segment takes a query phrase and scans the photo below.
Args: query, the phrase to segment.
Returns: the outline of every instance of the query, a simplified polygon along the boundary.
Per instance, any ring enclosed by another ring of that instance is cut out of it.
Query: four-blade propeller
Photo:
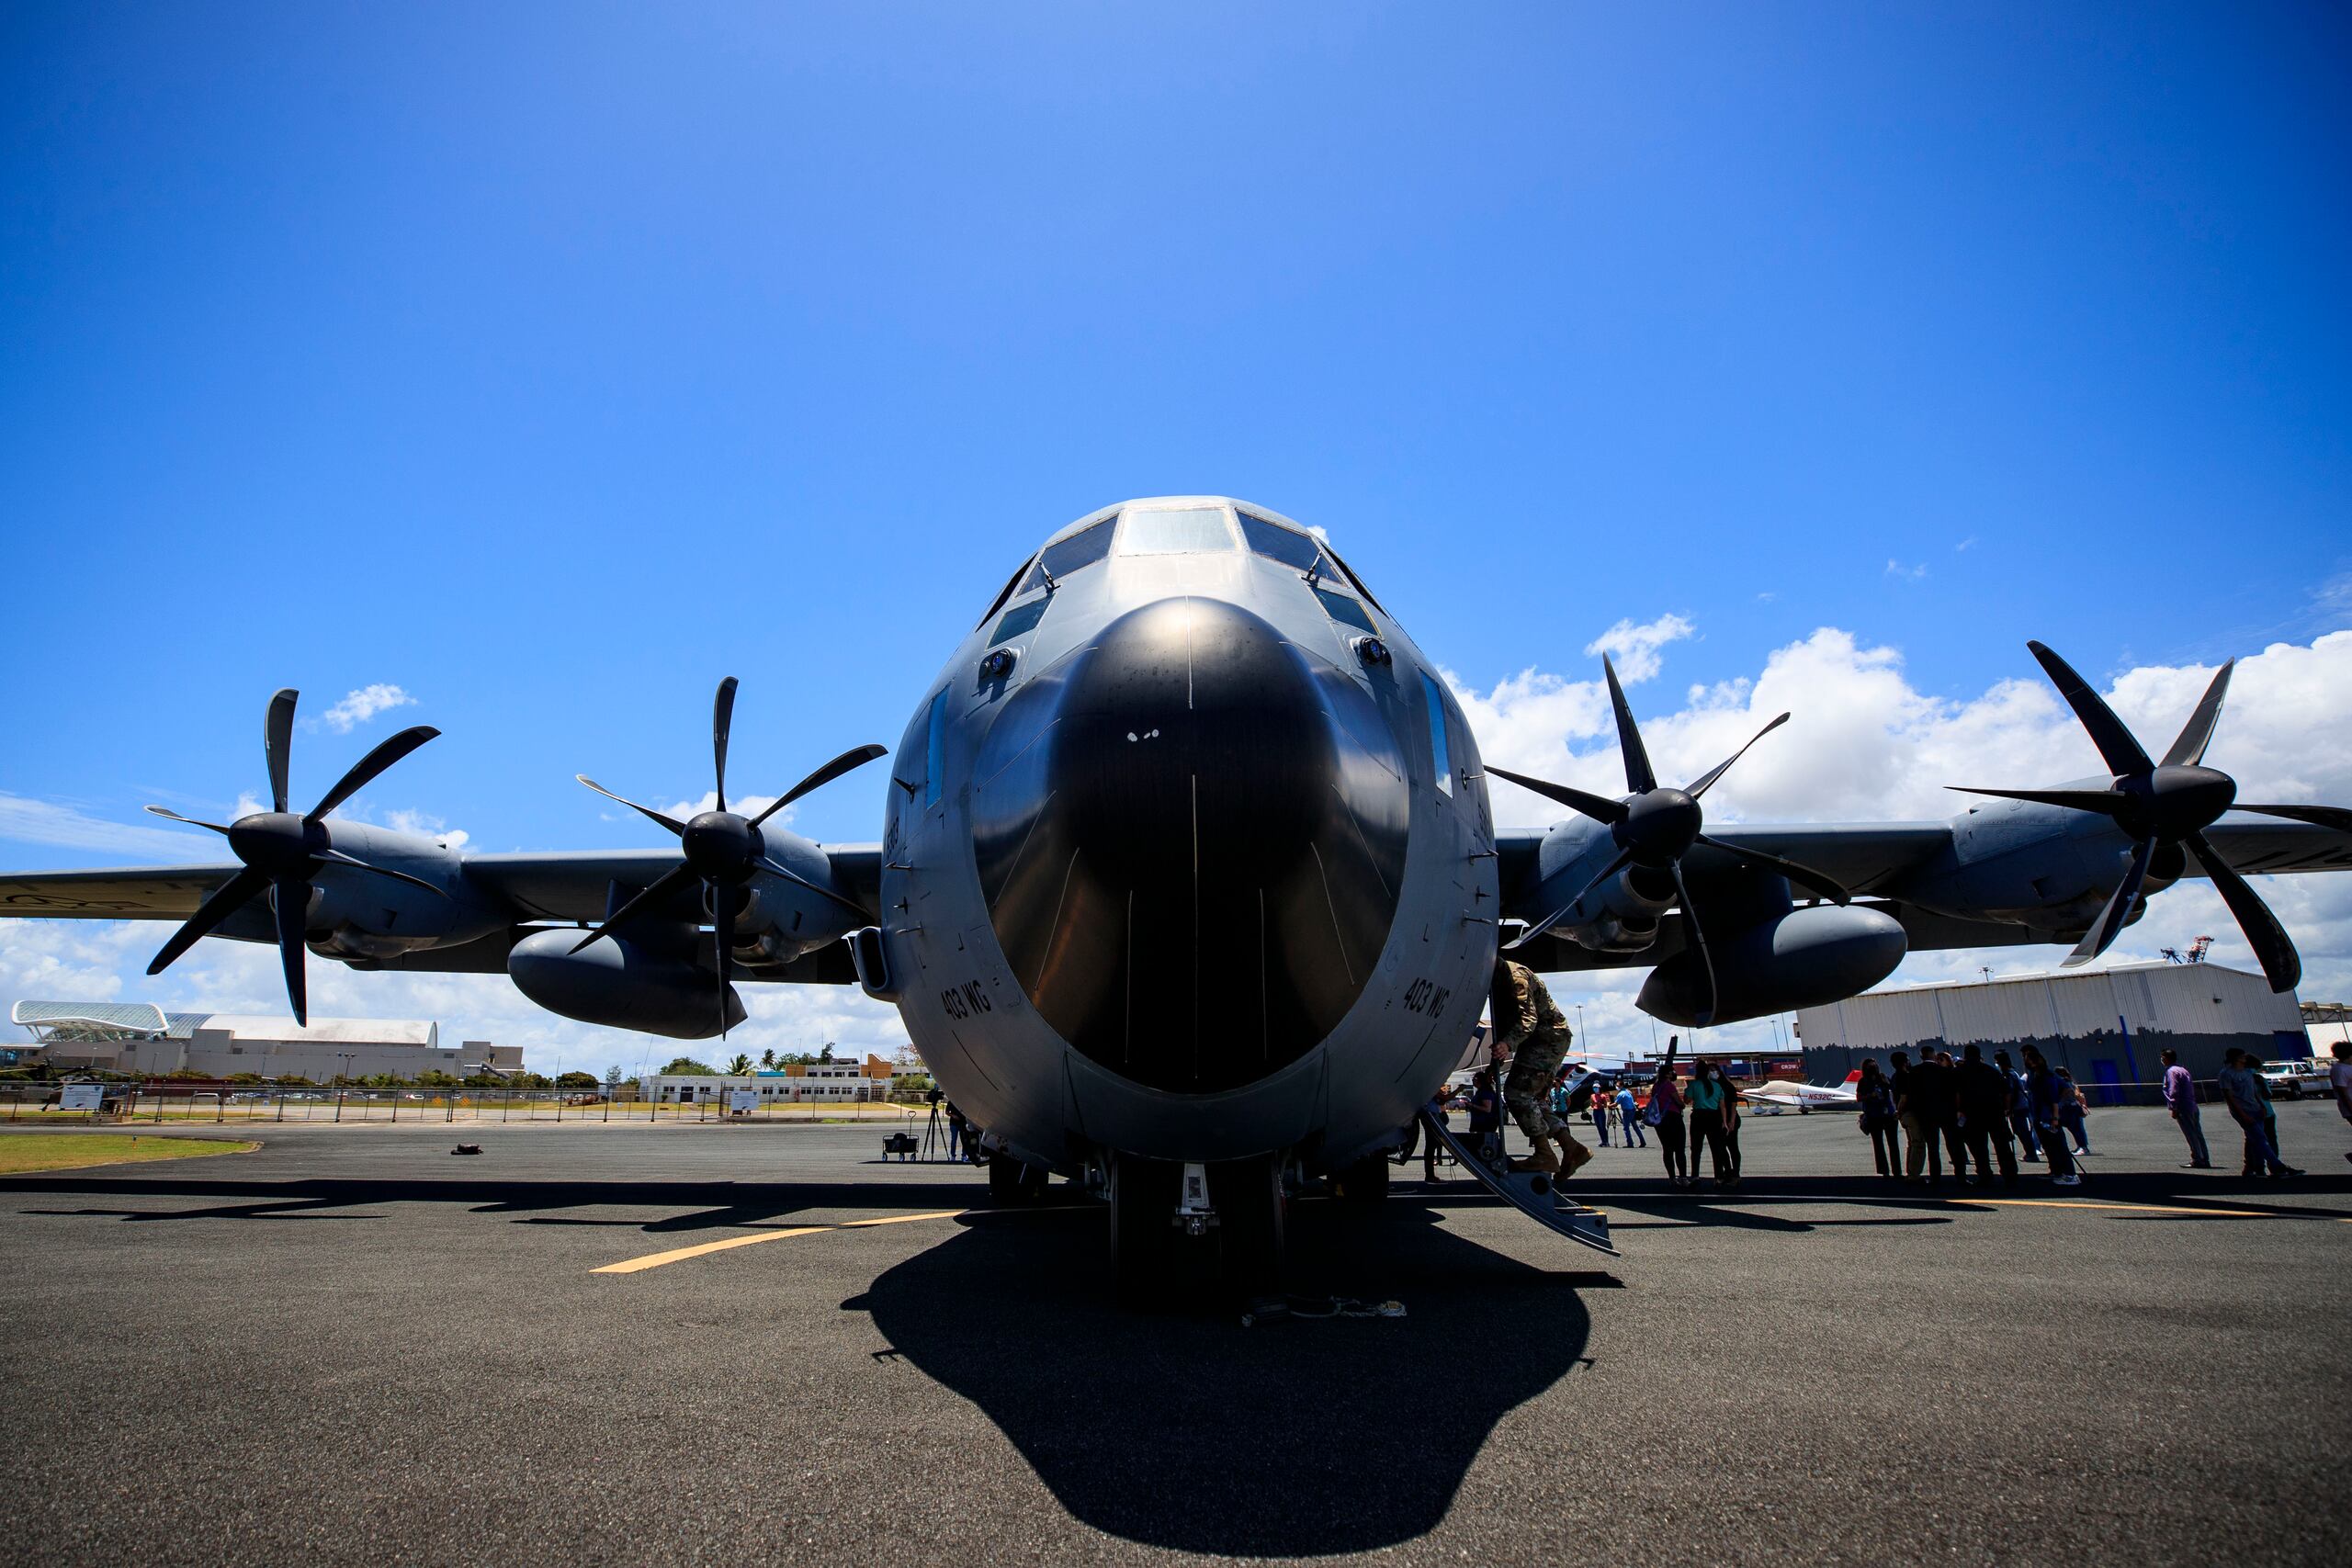
[[[728,809],[725,791],[729,729],[738,682],[732,675],[719,682],[714,705],[715,808],[682,823],[663,813],[622,797],[582,774],[575,775],[582,784],[644,815],[681,840],[683,863],[635,894],[573,947],[575,953],[664,904],[691,882],[707,888],[714,931],[721,1037],[727,1030],[727,1000],[741,889],[761,870],[846,908],[863,922],[867,912],[843,896],[792,871],[769,854],[760,828],[776,811],[843,774],[886,754],[884,746],[869,744],[851,749],[820,767],[749,819]]]
[[[2235,781],[2202,764],[2220,716],[2235,660],[2223,663],[2162,761],[2152,761],[2133,736],[2086,680],[2054,651],[2036,640],[2027,645],[2077,716],[2114,778],[2107,789],[2001,789],[1951,786],[1962,792],[2069,807],[2107,816],[2132,839],[2135,847],[2124,875],[2064,964],[2080,965],[2104,952],[2125,926],[2153,863],[2163,863],[2167,880],[2183,870],[2183,854],[2193,858],[2214,884],[2249,942],[2275,992],[2290,991],[2301,978],[2300,959],[2293,943],[2262,899],[2204,837],[2204,829],[2231,808],[2352,831],[2352,812],[2336,807],[2235,803]]]
[[[210,895],[154,956],[146,973],[156,976],[224,920],[264,892],[273,893],[277,942],[288,995],[297,1024],[307,1024],[304,926],[315,874],[326,864],[341,864],[413,885],[446,897],[444,890],[408,874],[368,863],[334,847],[325,817],[399,760],[440,734],[428,726],[413,726],[384,740],[354,765],[306,815],[288,810],[290,743],[298,692],[282,688],[270,698],[266,719],[265,750],[272,793],[272,809],[250,814],[226,826],[188,818],[153,804],[147,812],[223,834],[243,868]]]
[[[1824,897],[1844,904],[1850,898],[1846,889],[1827,876],[1784,859],[1714,839],[1705,834],[1700,799],[1756,741],[1788,720],[1788,713],[1778,715],[1736,752],[1685,788],[1660,787],[1612,664],[1604,654],[1604,671],[1615,716],[1629,795],[1624,801],[1612,800],[1488,764],[1487,771],[1554,800],[1609,827],[1620,852],[1581,889],[1506,945],[1516,949],[1546,931],[1594,890],[1632,865],[1670,874],[1691,944],[1699,953],[1707,985],[1706,1002],[1698,1020],[1702,1025],[1712,1021],[1716,997],[1715,976],[1702,926],[1684,881],[1679,861],[1693,845],[1701,844],[1776,873]]]

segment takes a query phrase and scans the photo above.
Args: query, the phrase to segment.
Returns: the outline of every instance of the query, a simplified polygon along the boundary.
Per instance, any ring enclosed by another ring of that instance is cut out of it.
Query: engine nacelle
[[[1654,943],[1660,917],[1677,897],[1671,874],[1639,866],[1631,866],[1586,891],[1553,928],[1554,933],[1589,951],[1634,953]],[[1545,844],[1546,874],[1532,903],[1544,908],[1577,891],[1615,856],[1618,846],[1605,834],[1578,822],[1555,829]]]
[[[571,951],[582,934],[574,930],[556,930],[535,933],[515,943],[507,959],[508,973],[520,991],[538,1006],[576,1021],[683,1039],[706,1039],[722,1032],[715,975],[684,959],[659,955],[621,938],[603,937],[576,953]],[[731,985],[724,999],[726,1028],[740,1025],[748,1015]]]
[[[1876,908],[1824,905],[1795,909],[1730,934],[1710,933],[1717,990],[1713,1023],[1720,1024],[1837,1000],[1862,992],[1890,975],[1908,951],[1901,923]],[[1699,953],[1687,946],[1684,952],[1655,968],[1639,995],[1638,1006],[1661,1021],[1687,1027],[1696,1026],[1706,987]]]

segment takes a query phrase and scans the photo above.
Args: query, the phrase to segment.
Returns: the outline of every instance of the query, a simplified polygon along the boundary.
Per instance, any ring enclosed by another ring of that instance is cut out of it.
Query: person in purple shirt
[[[2188,1071],[2178,1064],[2177,1052],[2167,1048],[2161,1053],[2165,1067],[2162,1084],[2163,1096],[2173,1119],[2178,1123],[2192,1156],[2188,1168],[2211,1168],[2210,1150],[2203,1134],[2195,1083]]]

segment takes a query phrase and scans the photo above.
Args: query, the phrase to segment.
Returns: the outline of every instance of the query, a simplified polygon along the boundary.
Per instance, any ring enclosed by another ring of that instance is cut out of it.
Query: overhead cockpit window
[[[1175,510],[1129,510],[1125,515],[1118,552],[1124,556],[1225,552],[1236,548],[1224,507],[1204,507]]]
[[[1046,547],[1016,591],[1022,594],[1046,586],[1049,579],[1055,583],[1082,569],[1101,562],[1110,551],[1114,519],[1109,518]]]

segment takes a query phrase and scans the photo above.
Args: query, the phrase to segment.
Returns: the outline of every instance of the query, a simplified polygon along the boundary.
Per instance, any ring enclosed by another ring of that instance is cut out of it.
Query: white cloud
[[[1885,576],[1904,581],[1921,581],[1928,575],[1928,568],[1924,562],[1907,567],[1890,557],[1885,565]]]
[[[1688,691],[1679,708],[1639,715],[1645,744],[1661,779],[1690,780],[1729,755],[1776,714],[1790,710],[1792,721],[1751,750],[1706,798],[1711,820],[1939,820],[1966,808],[1946,784],[2039,785],[2103,774],[2096,751],[2071,712],[2030,666],[1966,699],[1935,697],[1910,685],[1895,649],[1862,645],[1849,632],[1826,627],[1770,653],[1759,673]],[[2306,645],[2277,643],[2240,661],[2208,761],[2235,776],[2245,800],[2352,803],[2352,631],[2334,632]],[[1451,676],[1486,758],[1499,764],[1611,795],[1623,793],[1622,771],[1601,684],[1525,670],[1480,693]],[[2255,879],[2304,955],[2307,997],[2352,996],[2352,874]],[[2210,932],[2215,961],[2253,967],[2251,953],[2209,883],[2190,879],[2161,895],[2110,951],[2109,962],[2138,962]],[[2153,755],[2162,755],[2212,677],[2211,666],[2149,667],[2128,670],[2108,683],[2108,700]],[[1647,1043],[1649,1021],[1632,1009],[1642,970],[1580,976],[1560,990],[1583,992],[1590,1020],[1628,1042]],[[1998,972],[2047,971],[2064,955],[2054,946],[1917,954],[1895,979],[1962,978],[1988,964]],[[1558,807],[1496,779],[1490,782],[1498,822],[1524,827],[1557,820]]]
[[[319,716],[319,722],[338,734],[347,733],[381,712],[406,705],[413,705],[416,700],[397,684],[378,682],[351,692]]]
[[[158,925],[144,932],[130,922],[63,920],[0,921],[0,1004],[22,999],[90,1001],[116,1000],[124,992],[123,967],[141,969],[169,931],[169,925]]]
[[[220,840],[201,830],[117,822],[89,815],[75,807],[0,792],[0,839],[152,859],[166,863],[222,859]]]
[[[705,792],[698,799],[675,801],[655,807],[675,820],[685,821],[697,815],[717,809],[718,796],[715,790]],[[777,797],[754,795],[729,798],[729,810],[748,818],[755,817]],[[781,828],[788,826],[799,808],[797,803],[768,818],[762,828]]]
[[[1668,644],[1691,636],[1693,624],[1681,615],[1668,613],[1649,623],[1637,625],[1627,619],[1621,620],[1583,649],[1589,658],[1607,653],[1612,657],[1622,681],[1631,684],[1655,677],[1660,667],[1659,650]]]
[[[1958,542],[1953,546],[1954,553],[1960,553],[1966,552],[1979,543],[1979,537],[1975,536],[1968,536]]]

